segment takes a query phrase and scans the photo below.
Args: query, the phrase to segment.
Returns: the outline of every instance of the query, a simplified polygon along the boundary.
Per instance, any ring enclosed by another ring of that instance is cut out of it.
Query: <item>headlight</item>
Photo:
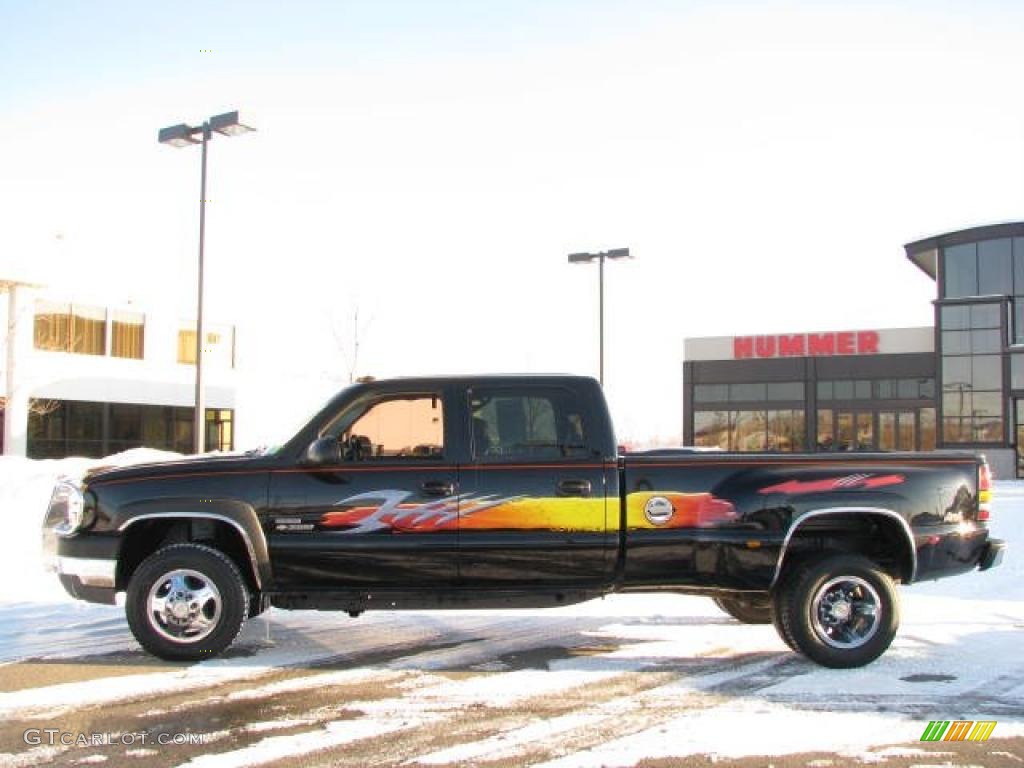
[[[55,487],[51,498],[48,518],[52,519],[51,514],[59,516],[55,531],[59,536],[70,536],[82,529],[88,522],[83,493],[79,485],[71,480],[62,478]]]

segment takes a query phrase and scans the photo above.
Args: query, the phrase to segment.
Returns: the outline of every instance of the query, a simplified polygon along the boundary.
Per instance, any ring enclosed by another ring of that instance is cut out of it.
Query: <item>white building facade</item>
[[[0,314],[4,322],[2,373],[3,454],[36,458],[56,458],[70,455],[99,457],[142,446],[188,453],[193,449],[193,411],[195,392],[195,321],[182,319],[180,313],[63,294],[21,282],[0,280],[0,290],[6,294]],[[228,450],[235,448],[235,407],[236,403],[235,330],[232,325],[205,324],[204,369],[207,450]]]

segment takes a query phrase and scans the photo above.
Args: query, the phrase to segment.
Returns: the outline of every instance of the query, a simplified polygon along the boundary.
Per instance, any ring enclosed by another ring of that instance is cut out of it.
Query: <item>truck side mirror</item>
[[[340,464],[342,461],[342,455],[339,442],[336,437],[322,437],[313,441],[306,450],[303,463],[315,466]]]

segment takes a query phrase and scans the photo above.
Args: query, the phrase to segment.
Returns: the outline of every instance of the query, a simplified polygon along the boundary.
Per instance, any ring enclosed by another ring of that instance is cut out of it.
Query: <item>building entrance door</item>
[[[871,411],[836,411],[836,450],[871,450],[875,448],[874,437],[874,417]]]
[[[881,450],[889,451],[893,450],[910,451],[916,450],[916,415],[914,410],[904,410],[902,411],[878,411],[878,436],[877,447]]]

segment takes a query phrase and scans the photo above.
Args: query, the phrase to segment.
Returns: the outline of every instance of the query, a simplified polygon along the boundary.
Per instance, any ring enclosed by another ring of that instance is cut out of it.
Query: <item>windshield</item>
[[[279,432],[276,438],[268,444],[261,445],[255,449],[247,451],[247,455],[269,456],[278,454],[286,443],[311,422],[326,406],[326,402],[322,401],[306,412],[302,418],[294,421],[290,430]],[[343,393],[352,387],[348,387],[341,392]]]

